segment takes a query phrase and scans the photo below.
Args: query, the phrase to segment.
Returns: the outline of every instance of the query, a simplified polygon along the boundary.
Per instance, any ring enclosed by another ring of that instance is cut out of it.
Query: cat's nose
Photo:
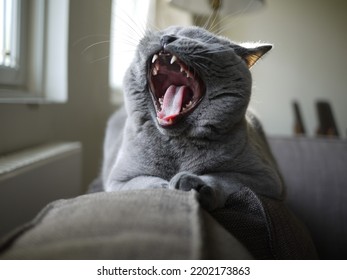
[[[172,35],[164,35],[162,36],[160,41],[162,46],[165,48],[165,46],[175,41],[176,39],[177,41],[177,37],[176,36],[171,34]]]

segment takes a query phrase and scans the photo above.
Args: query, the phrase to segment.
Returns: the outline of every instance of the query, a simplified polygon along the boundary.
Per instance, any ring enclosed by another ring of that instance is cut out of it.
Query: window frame
[[[26,74],[24,80],[21,84],[13,85],[0,84],[0,103],[24,103],[28,104],[45,103],[63,103],[67,102],[68,96],[67,74],[68,70],[68,40],[69,6],[69,0],[21,0],[22,4],[25,1],[27,6],[23,10],[25,21],[22,25],[26,25],[26,45],[21,44],[21,46],[26,48],[26,64],[23,69]]]

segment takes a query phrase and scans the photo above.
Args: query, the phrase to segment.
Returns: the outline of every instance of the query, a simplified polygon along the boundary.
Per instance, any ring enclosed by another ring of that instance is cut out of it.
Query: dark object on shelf
[[[331,136],[338,137],[339,135],[335,121],[332,110],[330,104],[326,101],[318,101],[319,102],[316,102],[317,115],[318,113],[319,126],[316,133],[319,136]]]
[[[297,101],[295,101],[293,102],[294,116],[294,134],[297,135],[305,135],[306,133],[305,127],[304,126],[302,117],[299,105]]]

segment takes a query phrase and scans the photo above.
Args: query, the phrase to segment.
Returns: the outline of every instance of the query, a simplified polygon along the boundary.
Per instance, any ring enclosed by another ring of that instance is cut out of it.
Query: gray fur
[[[152,188],[169,188],[187,191],[194,189],[199,193],[201,204],[209,210],[223,207],[229,195],[244,186],[248,187],[259,194],[278,199],[282,198],[284,191],[281,177],[266,141],[259,122],[250,112],[246,112],[251,94],[251,75],[249,69],[259,57],[272,47],[245,48],[232,42],[225,38],[217,36],[197,27],[171,27],[161,32],[150,32],[140,41],[134,61],[131,63],[124,80],[125,109],[112,116],[108,124],[104,149],[104,159],[102,175],[105,191],[115,191],[127,189]],[[149,92],[147,78],[149,59],[162,48],[160,40],[166,34],[174,34],[178,39],[166,45],[167,50],[176,54],[188,65],[198,71],[206,85],[206,94],[194,111],[188,115],[173,127],[163,129],[156,120],[156,112]]]

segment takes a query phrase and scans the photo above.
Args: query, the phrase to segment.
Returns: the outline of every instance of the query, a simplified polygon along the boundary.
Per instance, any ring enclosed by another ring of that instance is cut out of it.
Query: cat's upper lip
[[[152,55],[149,61],[149,68],[148,79],[154,105],[157,112],[157,119],[159,124],[165,127],[173,125],[183,117],[194,110],[203,97],[205,90],[205,85],[194,69],[187,66],[178,56],[166,51],[161,51]]]

